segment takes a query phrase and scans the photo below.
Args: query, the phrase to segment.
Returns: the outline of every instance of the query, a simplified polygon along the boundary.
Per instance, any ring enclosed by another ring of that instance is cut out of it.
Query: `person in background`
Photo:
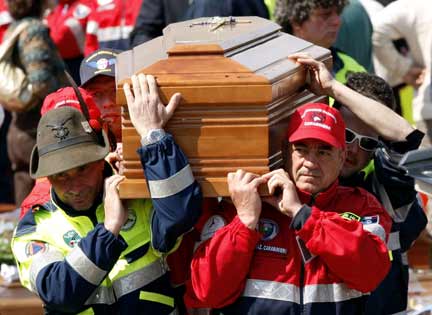
[[[120,50],[126,50],[130,48],[129,42],[130,34],[134,27],[140,9],[141,3],[147,1],[137,0],[98,0],[96,2],[96,6],[88,18],[88,22],[86,31],[85,56],[89,55],[96,50],[108,48]]]
[[[3,40],[4,33],[5,33],[9,25],[9,24],[13,22],[13,19],[9,12],[7,5],[6,0],[0,0],[0,42],[4,41]]]
[[[132,76],[133,95],[129,84],[123,85],[132,123],[141,137],[141,146],[138,151],[151,195],[149,199],[133,200],[123,203],[120,199],[118,185],[124,180],[123,176],[113,174],[111,167],[104,159],[109,151],[109,141],[104,129],[91,117],[87,118],[76,108],[69,106],[61,106],[48,111],[42,117],[38,126],[37,143],[32,152],[31,175],[36,178],[47,177],[52,186],[50,200],[27,213],[19,222],[12,241],[12,247],[19,271],[21,283],[42,299],[47,314],[92,313],[97,314],[174,314],[176,310],[164,257],[177,246],[180,236],[192,228],[200,214],[202,196],[199,185],[194,179],[186,157],[170,135],[162,129],[172,115],[181,98],[179,94],[174,94],[166,108],[157,97],[156,81],[153,77],[142,75]],[[50,96],[53,103],[57,104],[64,99],[65,90],[59,90]]]
[[[49,13],[45,18],[46,21],[50,30],[50,35],[57,47],[60,54],[67,66],[69,72],[77,84],[80,85],[79,70],[80,64],[84,56],[84,52],[86,32],[87,21],[94,5],[94,0],[59,0],[57,4]]]
[[[363,5],[359,0],[349,0],[349,2],[342,12],[341,17],[341,25],[334,47],[344,52],[353,58],[370,73],[374,73],[372,49],[372,36],[373,30],[371,21],[368,14]]]
[[[8,152],[14,175],[15,204],[19,205],[30,192],[35,183],[28,173],[31,152],[36,140],[36,130],[40,115],[40,108],[45,97],[50,93],[66,85],[67,80],[64,74],[65,66],[58,54],[55,45],[49,35],[49,31],[42,21],[42,15],[46,5],[46,1],[32,0],[7,0],[9,11],[14,21],[9,27],[5,35],[6,38],[21,22],[28,22],[28,26],[20,34],[17,42],[16,57],[15,62],[21,66],[26,74],[29,81],[32,85],[33,97],[36,105],[31,108],[26,108],[19,112],[12,112],[12,119],[7,136]]]
[[[426,147],[432,145],[432,103],[431,80],[431,71],[432,31],[429,26],[432,24],[432,15],[431,13],[432,5],[429,1],[413,0],[397,0],[387,6],[375,16],[372,21],[374,27],[373,42],[373,46],[376,57],[381,64],[387,69],[392,69],[391,73],[398,81],[392,82],[392,86],[402,82],[412,85],[415,89],[415,93],[413,101],[413,117],[417,128],[424,132],[426,135],[423,140],[422,146]],[[404,56],[398,52],[392,41],[404,38],[409,48],[409,54]]]
[[[312,82],[310,86],[311,91],[318,95],[327,95],[336,99],[335,106],[339,106],[346,124],[347,157],[341,172],[340,184],[352,187],[362,187],[375,195],[381,202],[392,219],[392,229],[387,244],[393,258],[390,272],[376,290],[372,292],[366,305],[365,315],[380,315],[397,314],[405,312],[407,308],[409,274],[408,269],[407,251],[418,237],[426,225],[427,219],[419,201],[414,186],[414,179],[406,175],[404,170],[398,166],[398,161],[403,154],[419,147],[424,135],[421,131],[413,128],[405,119],[394,112],[395,101],[391,87],[382,79],[374,75],[363,73],[351,73],[345,86],[334,79],[326,68],[324,64],[313,59],[306,55],[298,54],[293,57],[301,64],[308,66],[312,71]]]
[[[330,49],[333,59],[333,67],[332,72],[336,79],[342,83],[346,83],[346,76],[348,72],[362,72],[367,71],[357,61],[350,56],[334,47],[341,24],[341,14],[348,0],[331,0],[327,1],[315,0],[276,0],[275,17],[276,22],[282,26],[282,30],[317,45]]]
[[[191,279],[187,284],[185,302],[188,308],[212,308],[216,314],[362,314],[368,294],[378,286],[390,268],[390,260],[385,242],[391,226],[391,220],[385,210],[373,195],[360,188],[341,187],[337,181],[345,159],[345,124],[338,110],[321,103],[310,103],[297,108],[290,118],[286,139],[282,149],[285,164],[283,168],[261,176],[240,170],[227,176],[231,200],[224,199],[216,209],[202,215],[200,227],[201,243],[195,251],[191,266]],[[262,198],[258,192],[258,186],[267,185],[270,196]]]
[[[101,113],[102,120],[108,124],[110,132],[112,133],[117,143],[121,143],[121,116],[120,106],[116,105],[116,95],[115,74],[116,58],[119,52],[118,50],[110,49],[99,49],[88,56],[81,62],[80,69],[81,87],[90,93]]]
[[[140,44],[162,35],[163,29],[169,24],[195,18],[220,16],[224,17],[233,16],[259,16],[268,19],[270,16],[266,4],[263,0],[229,0],[231,1],[221,0],[216,1],[210,0],[197,0],[193,1],[183,0],[145,0],[142,4],[135,26],[130,39],[130,46],[134,47]]]

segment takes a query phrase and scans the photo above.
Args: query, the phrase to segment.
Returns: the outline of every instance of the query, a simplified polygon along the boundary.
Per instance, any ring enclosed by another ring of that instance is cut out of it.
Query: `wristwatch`
[[[141,138],[141,145],[144,146],[160,141],[166,134],[164,130],[162,129],[151,129],[147,134],[146,136]]]

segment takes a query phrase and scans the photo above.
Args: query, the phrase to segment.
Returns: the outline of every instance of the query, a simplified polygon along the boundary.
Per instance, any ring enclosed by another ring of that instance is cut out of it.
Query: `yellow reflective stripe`
[[[174,307],[174,298],[164,295],[152,292],[145,291],[141,291],[139,296],[140,300],[145,300],[159,303],[164,304],[169,306]]]
[[[79,315],[93,315],[95,314],[92,308],[89,308],[84,311],[77,314]]]

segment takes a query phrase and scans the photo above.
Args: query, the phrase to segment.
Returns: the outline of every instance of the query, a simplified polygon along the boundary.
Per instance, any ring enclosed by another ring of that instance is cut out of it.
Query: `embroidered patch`
[[[121,230],[123,231],[127,231],[131,229],[135,224],[137,219],[136,213],[132,208],[128,208],[128,216],[127,220],[123,226],[122,226]]]
[[[345,213],[341,213],[340,216],[345,219],[349,221],[353,221],[352,220],[356,221],[360,221],[361,219],[361,217],[351,212],[343,212]]]
[[[287,249],[285,248],[275,246],[271,246],[262,244],[258,244],[256,247],[257,250],[271,252],[281,254],[287,254]]]
[[[212,237],[215,233],[215,232],[221,228],[226,225],[226,223],[223,217],[219,215],[212,215],[206,222],[203,227],[201,234],[201,241],[204,241]]]
[[[63,235],[63,238],[65,242],[68,246],[72,248],[76,247],[79,242],[81,239],[81,238],[76,231],[72,230],[70,230]]]
[[[25,249],[25,253],[27,257],[32,256],[40,252],[42,253],[46,251],[48,247],[48,244],[38,241],[34,241],[27,243]]]
[[[364,225],[375,224],[379,224],[379,215],[376,215],[372,216],[366,216],[361,218],[361,223]]]
[[[66,139],[69,134],[69,129],[63,125],[67,124],[65,123],[72,119],[73,118],[69,117],[68,118],[58,125],[46,125],[46,127],[49,127],[53,133],[54,137],[59,139],[59,142]]]
[[[266,219],[260,219],[259,222],[258,226],[258,230],[262,235],[261,241],[268,241],[274,239],[279,232],[279,228],[276,222],[272,220]]]

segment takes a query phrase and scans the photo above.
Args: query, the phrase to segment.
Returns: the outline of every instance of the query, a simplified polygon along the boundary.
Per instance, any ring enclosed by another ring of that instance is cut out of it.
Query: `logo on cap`
[[[67,124],[65,123],[72,119],[73,118],[69,117],[64,122],[59,124],[60,125],[46,125],[46,127],[50,128],[54,135],[54,137],[59,139],[59,142],[65,139],[66,139],[69,134],[69,129],[63,125]]]
[[[334,124],[337,124],[337,120],[335,116],[331,113],[328,111],[321,109],[307,109],[302,115],[302,119],[304,122],[304,126],[314,126],[323,128],[327,130],[331,130],[331,126],[327,123],[326,122],[326,118],[327,116],[334,120]]]

